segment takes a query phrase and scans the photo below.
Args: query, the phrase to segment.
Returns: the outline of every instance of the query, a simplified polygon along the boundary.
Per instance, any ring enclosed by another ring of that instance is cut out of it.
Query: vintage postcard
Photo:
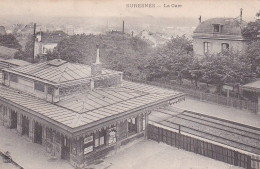
[[[83,0],[0,0],[0,169],[210,169],[260,169],[260,0]]]

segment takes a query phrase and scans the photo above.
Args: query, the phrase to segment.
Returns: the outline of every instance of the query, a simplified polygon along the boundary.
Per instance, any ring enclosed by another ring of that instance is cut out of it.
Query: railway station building
[[[67,160],[74,166],[80,168],[86,166],[95,160],[101,158],[110,153],[115,151],[121,146],[126,144],[134,139],[147,137],[147,131],[148,115],[151,111],[185,99],[182,93],[156,87],[122,80],[123,73],[118,71],[103,69],[99,59],[99,48],[97,52],[96,62],[90,66],[86,65],[72,63],[59,59],[17,67],[7,68],[2,70],[2,76],[0,88],[0,124],[12,129],[16,129],[18,133],[29,139],[33,143],[41,144],[51,156]]]

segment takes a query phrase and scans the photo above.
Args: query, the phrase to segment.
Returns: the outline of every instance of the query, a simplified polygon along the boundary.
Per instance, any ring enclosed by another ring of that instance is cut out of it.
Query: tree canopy
[[[18,41],[13,34],[6,34],[4,35],[0,35],[0,46],[4,46],[10,48],[12,48],[20,50],[21,48],[21,46]]]
[[[100,48],[100,58],[101,62],[103,62],[105,67],[119,71],[123,71],[126,76],[134,76],[136,77],[143,76],[143,70],[146,63],[151,54],[153,49],[144,41],[136,37],[133,37],[129,35],[118,32],[110,32],[103,35],[87,35],[83,34],[79,35],[74,35],[61,41],[54,50],[53,52],[48,54],[48,59],[51,59],[60,57],[61,59],[76,63],[91,64],[94,60],[96,56],[96,45],[99,44]]]

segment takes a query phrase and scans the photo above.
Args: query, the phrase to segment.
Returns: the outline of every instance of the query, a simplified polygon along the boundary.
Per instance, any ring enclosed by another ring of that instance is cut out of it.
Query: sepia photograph
[[[89,0],[0,0],[0,169],[260,169],[260,0]]]

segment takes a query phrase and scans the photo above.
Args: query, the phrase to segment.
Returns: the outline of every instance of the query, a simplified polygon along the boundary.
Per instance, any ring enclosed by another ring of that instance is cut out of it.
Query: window
[[[116,127],[113,127],[109,129],[108,132],[108,136],[109,136],[108,140],[108,144],[111,144],[116,143]]]
[[[97,131],[95,134],[95,147],[103,146],[105,143],[105,130],[101,130],[103,131]]]
[[[90,136],[89,136],[85,138],[84,139],[84,144],[89,144],[87,143],[93,142],[93,135],[92,135]]]
[[[84,154],[88,154],[88,153],[93,151],[93,142],[94,138],[93,140],[93,135],[88,135],[90,136],[85,137],[83,141],[83,152]]]
[[[93,146],[91,144],[91,146],[84,148],[84,154],[86,154],[93,151]]]
[[[137,118],[131,118],[129,119],[128,120],[128,133],[133,133],[131,134],[137,133]]]
[[[220,31],[220,25],[218,24],[214,24],[213,27],[214,28],[213,31],[215,33],[219,33]]]
[[[48,87],[47,90],[48,94],[53,95],[54,91],[54,88],[52,87]]]
[[[208,42],[204,42],[204,53],[207,54],[209,52],[210,48],[210,43]]]
[[[34,82],[34,89],[42,92],[45,92],[45,88],[44,85],[38,82]]]
[[[222,46],[222,51],[228,51],[229,49],[229,44],[227,43],[223,43],[221,44]]]
[[[10,74],[10,81],[17,83],[18,83],[18,77],[16,75]]]

